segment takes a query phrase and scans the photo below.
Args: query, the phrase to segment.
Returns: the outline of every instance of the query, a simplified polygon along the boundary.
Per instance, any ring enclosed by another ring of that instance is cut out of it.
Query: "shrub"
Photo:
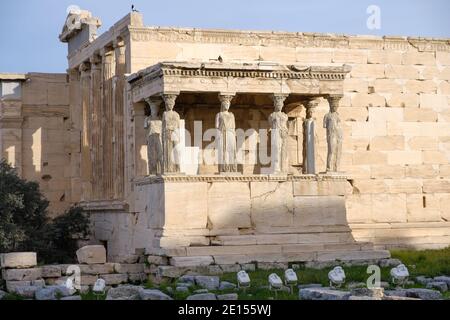
[[[38,183],[27,181],[18,177],[16,171],[3,159],[0,163],[0,252],[34,251],[38,253],[38,258],[46,263],[55,262],[72,262],[77,245],[77,240],[86,237],[89,233],[89,220],[79,207],[72,207],[63,214],[53,220],[49,219],[47,210],[49,202],[45,198],[40,191]]]

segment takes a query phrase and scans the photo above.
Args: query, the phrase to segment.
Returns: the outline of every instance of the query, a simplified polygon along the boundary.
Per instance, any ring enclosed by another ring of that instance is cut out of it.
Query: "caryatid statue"
[[[162,132],[162,122],[159,116],[160,105],[162,101],[158,99],[152,99],[150,98],[145,100],[149,104],[151,113],[144,121],[144,128],[148,129],[147,140],[147,144],[148,166],[150,175],[159,175],[162,173],[163,161],[163,155],[162,140],[161,136]]]
[[[166,111],[163,113],[162,120],[162,134],[163,156],[163,173],[168,174],[179,173],[180,171],[180,117],[178,113],[173,110],[177,96],[176,94],[164,94],[163,97],[165,104]]]
[[[337,172],[339,167],[341,156],[342,150],[343,132],[341,122],[339,115],[337,111],[339,102],[342,96],[329,96],[327,99],[329,103],[330,108],[330,112],[325,115],[323,121],[323,127],[326,128],[327,140],[328,147],[327,158],[327,172]]]
[[[315,124],[313,116],[313,112],[319,103],[318,99],[311,99],[306,105],[306,117],[303,122],[303,174],[316,174],[315,161]]]
[[[288,154],[287,142],[288,138],[288,128],[287,126],[288,118],[287,114],[282,111],[286,97],[286,95],[273,95],[274,108],[275,110],[268,118],[271,135],[271,166],[273,174],[287,174],[289,169]]]
[[[233,113],[229,111],[230,105],[234,95],[219,94],[219,99],[221,103],[221,111],[216,115],[215,122],[215,126],[217,130],[217,140],[216,148],[218,156],[218,162],[219,172],[223,173],[226,172],[237,172],[236,145],[235,122],[235,118]]]

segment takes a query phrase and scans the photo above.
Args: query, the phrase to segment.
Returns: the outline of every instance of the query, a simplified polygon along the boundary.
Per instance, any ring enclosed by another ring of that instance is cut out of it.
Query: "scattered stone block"
[[[128,282],[128,275],[126,274],[104,274],[99,276],[100,278],[104,279],[107,285],[116,285],[126,283]]]
[[[195,284],[195,275],[185,275],[181,276],[178,280],[179,282],[186,283]]]
[[[442,294],[438,291],[429,289],[415,288],[411,288],[409,289],[405,289],[407,298],[408,297],[414,298],[418,298],[424,300],[438,300],[442,299]]]
[[[4,280],[11,281],[29,281],[36,280],[42,277],[42,273],[41,268],[30,268],[28,269],[3,269],[2,272],[2,276]]]
[[[64,286],[60,286],[56,285],[57,286],[49,286],[38,289],[35,293],[35,299],[38,300],[56,300],[60,296],[65,297],[69,296],[73,294],[73,291]]]
[[[335,290],[327,288],[304,288],[306,289],[301,289],[299,292],[299,298],[302,300],[346,300],[351,296],[350,292],[344,291]]]
[[[386,259],[381,259],[379,263],[379,266],[382,267],[396,267],[403,263],[398,259],[392,258],[388,258]]]
[[[209,290],[216,290],[219,288],[220,284],[220,280],[218,276],[195,276],[195,283],[199,286],[205,288]]]
[[[434,281],[427,283],[426,288],[429,289],[436,289],[440,291],[440,292],[444,292],[448,291],[448,287],[446,282],[440,281]]]
[[[432,280],[434,279],[423,276],[418,276],[417,278],[416,276],[416,281],[422,285],[425,285],[425,287],[428,283],[434,281]]]
[[[445,282],[450,289],[450,277],[448,276],[439,276],[432,279],[435,281]]]
[[[163,265],[167,265],[168,263],[168,257],[158,256],[151,255],[147,257],[147,262],[150,264]]]
[[[314,288],[318,288],[322,287],[322,284],[300,284],[302,285],[298,285],[298,289],[301,290],[299,289]]]
[[[238,300],[238,294],[236,293],[231,293],[227,294],[217,295],[217,300],[224,300],[226,301],[231,300],[229,301],[234,300]]]
[[[351,296],[347,299],[350,300],[381,300],[383,299],[378,297],[364,296]]]
[[[31,285],[29,286],[21,286],[17,287],[14,293],[15,293],[20,296],[26,298],[33,299],[35,296],[36,291],[42,288],[41,286],[37,286]]]
[[[173,300],[171,297],[164,293],[159,290],[153,289],[141,289],[139,293],[140,295],[140,299],[143,300]]]
[[[189,288],[185,286],[177,286],[175,290],[178,292],[189,292]]]
[[[198,289],[194,291],[194,294],[201,294],[210,292],[208,290],[208,289]]]
[[[13,253],[6,253],[0,254],[0,264],[1,268],[29,268],[33,267],[37,265],[37,256],[35,252],[17,252]]]
[[[7,294],[5,291],[0,290],[0,300],[2,300]]]
[[[381,299],[382,298],[384,297],[384,289],[382,288],[371,288],[373,289],[365,288],[356,288],[352,290],[351,291],[351,295],[354,296],[367,296]]]
[[[117,273],[139,273],[144,272],[144,264],[127,264],[115,263],[114,266],[114,271]]]
[[[142,289],[143,288],[139,286],[127,285],[123,285],[121,286],[116,287],[118,288],[113,288],[109,289],[107,295],[106,300],[140,300],[140,293]]]
[[[221,281],[219,286],[219,290],[227,290],[234,289],[236,288],[236,284],[229,282],[225,281]]]
[[[147,278],[147,275],[144,273],[131,273],[129,274],[128,275],[128,281],[133,283],[140,282],[145,282]]]
[[[61,267],[57,265],[47,265],[41,267],[41,273],[43,278],[57,278],[62,276],[62,274]]]
[[[91,275],[106,274],[110,274],[115,272],[114,263],[107,263],[103,264],[79,265],[82,275]]]
[[[72,296],[64,297],[63,297],[59,300],[61,300],[68,301],[66,300],[77,301],[82,300],[81,296],[77,295]]]
[[[211,293],[204,293],[200,294],[196,294],[188,296],[186,300],[217,300],[217,298],[215,294]]]
[[[77,258],[79,263],[82,264],[99,264],[106,263],[106,250],[104,246],[100,245],[89,245],[81,248],[76,251]]]

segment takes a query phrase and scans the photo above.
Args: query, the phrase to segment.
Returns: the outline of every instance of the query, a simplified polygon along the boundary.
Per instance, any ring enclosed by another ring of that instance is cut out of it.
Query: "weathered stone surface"
[[[217,298],[215,294],[211,293],[200,293],[202,294],[197,294],[191,295],[186,298],[186,300],[217,300]]]
[[[115,264],[113,263],[105,263],[103,264],[87,264],[89,265],[83,264],[79,265],[82,274],[85,275],[89,275],[108,274],[116,272],[114,268]]]
[[[220,278],[217,276],[195,276],[195,284],[199,286],[205,288],[209,290],[216,290],[219,288],[220,284]]]
[[[434,281],[445,282],[450,289],[450,277],[448,276],[438,276],[433,279]]]
[[[379,266],[382,267],[395,267],[403,263],[398,259],[393,258],[389,258],[387,259],[381,259],[379,262]]]
[[[0,290],[0,300],[2,300],[7,294],[5,291]]]
[[[107,285],[115,285],[125,283],[129,282],[128,281],[128,275],[126,274],[102,274],[104,275],[100,275],[100,278],[104,279]]]
[[[31,268],[29,269],[6,269],[2,270],[2,276],[4,280],[11,281],[29,281],[36,280],[42,277],[42,272],[41,268]]]
[[[178,284],[175,290],[178,292],[189,292],[189,288],[185,286],[180,286]]]
[[[140,293],[142,289],[142,287],[130,285],[121,285],[123,286],[119,286],[116,288],[112,288],[108,291],[107,295],[106,300],[140,300]]]
[[[434,279],[423,276],[418,276],[417,278],[416,276],[416,281],[421,284],[423,285],[427,285],[428,283],[434,281],[432,280]]]
[[[305,288],[299,290],[299,298],[302,300],[346,300],[351,296],[350,292],[335,290],[327,288]]]
[[[147,262],[150,264],[162,265],[166,265],[168,264],[168,260],[167,257],[157,256],[149,255],[147,258]]]
[[[143,300],[173,300],[171,297],[164,293],[159,290],[153,289],[142,289],[139,291],[140,299]]]
[[[411,288],[409,289],[405,289],[407,297],[423,299],[424,300],[437,300],[442,299],[442,295],[439,291],[427,289],[417,288]]]
[[[221,281],[220,283],[219,290],[227,290],[236,288],[236,284],[229,282],[225,281]]]
[[[355,296],[351,295],[353,296],[349,296],[347,300],[381,300],[383,299],[378,297],[364,296]]]
[[[6,288],[7,292],[13,293],[16,292],[16,291],[18,287],[27,286],[34,286],[43,287],[45,283],[42,281],[38,281],[40,280],[36,281],[5,281],[6,285]]]
[[[179,282],[186,283],[190,283],[191,285],[195,284],[195,277],[197,276],[193,275],[185,275],[181,276],[178,280]]]
[[[82,300],[81,296],[77,295],[72,296],[64,297],[63,297],[59,300],[68,301],[78,301]]]
[[[77,256],[78,262],[82,264],[97,264],[106,263],[106,251],[104,246],[100,245],[90,245],[81,248],[77,250],[76,254]]]
[[[383,298],[384,294],[384,289],[382,288],[375,288],[371,289],[367,288],[356,288],[351,290],[351,295],[354,296],[366,296],[375,298],[379,299]]]
[[[34,299],[36,291],[42,288],[42,286],[39,286],[32,285],[28,286],[19,286],[15,289],[14,293],[15,293],[20,296],[26,298]]]
[[[13,253],[4,253],[0,254],[0,262],[1,268],[28,268],[33,267],[37,265],[37,257],[35,252],[17,252]]]
[[[446,282],[440,281],[432,281],[428,283],[427,282],[426,288],[431,289],[436,289],[442,292],[444,292],[448,291],[448,287]]]
[[[192,256],[188,257],[174,257],[170,259],[170,264],[177,267],[181,267],[200,266],[206,266],[210,265],[214,263],[214,259],[210,256]]]
[[[127,264],[115,263],[114,266],[114,271],[117,273],[139,273],[144,272],[144,264]]]
[[[238,300],[238,294],[236,293],[231,293],[227,294],[217,295],[217,300]]]
[[[198,290],[194,290],[193,293],[196,294],[202,294],[207,293],[210,291],[207,289],[196,289]]]
[[[43,278],[55,278],[60,277],[62,276],[61,267],[57,265],[47,265],[40,267],[41,269],[41,274]]]
[[[57,296],[62,296],[64,297],[72,295],[74,293],[71,290],[64,286],[48,286],[38,289],[35,293],[35,299],[38,300],[55,300],[59,297]]]

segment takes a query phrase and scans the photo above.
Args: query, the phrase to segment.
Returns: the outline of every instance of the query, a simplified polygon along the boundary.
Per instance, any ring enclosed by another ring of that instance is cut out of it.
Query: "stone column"
[[[236,144],[235,123],[235,118],[233,113],[229,111],[231,101],[235,96],[231,94],[219,94],[219,99],[221,103],[221,111],[216,115],[215,124],[216,129],[218,130],[216,146],[219,173],[228,173],[237,172]]]
[[[101,61],[99,56],[95,55],[90,58],[91,69],[90,86],[90,95],[91,113],[90,126],[91,141],[90,145],[91,150],[92,172],[92,199],[99,199],[100,197],[103,184],[103,165],[102,156],[103,152],[102,129],[102,118],[103,114],[101,105],[102,99],[101,81],[102,77],[101,70]]]
[[[113,135],[114,129],[113,100],[114,96],[112,86],[115,69],[114,64],[114,52],[105,48],[102,51],[102,96],[103,121],[101,129],[103,131],[102,135],[103,145],[103,152],[102,154],[104,179],[103,184],[103,190],[102,199],[113,199],[113,193]]]
[[[124,155],[125,157],[124,150],[124,98],[125,82],[126,64],[125,53],[126,47],[124,41],[120,39],[114,41],[115,65],[115,76],[113,81],[114,101],[114,114],[113,161],[114,193],[114,198],[117,199],[123,198],[124,194]]]
[[[163,163],[162,140],[161,136],[162,132],[162,123],[161,119],[159,115],[160,106],[162,102],[161,99],[149,98],[145,100],[150,105],[151,114],[144,121],[144,128],[147,129],[147,153],[148,169],[149,175],[159,175],[162,173]]]
[[[340,164],[342,149],[343,131],[341,121],[338,114],[337,110],[342,96],[338,95],[330,95],[327,99],[329,103],[330,108],[330,112],[325,115],[323,121],[323,127],[326,128],[327,142],[328,147],[327,154],[327,172],[337,172]]]
[[[91,148],[91,123],[90,119],[92,111],[91,106],[90,86],[91,76],[90,64],[86,62],[81,64],[79,68],[80,76],[81,113],[81,124],[80,128],[81,132],[81,162],[80,166],[81,174],[81,188],[82,186],[81,196],[82,200],[90,200],[92,193],[92,173]]]
[[[163,114],[162,119],[162,134],[163,156],[163,174],[176,174],[180,173],[180,124],[180,116],[177,112],[173,110],[175,106],[175,102],[178,95],[176,94],[163,94],[163,98],[166,110]]]
[[[288,95],[279,94],[275,94],[272,96],[275,111],[268,118],[271,135],[271,172],[274,174],[287,174],[289,170],[288,149],[287,151],[288,129],[287,125],[288,119],[287,114],[283,112],[284,102]]]
[[[315,124],[313,116],[313,113],[319,102],[316,98],[307,102],[306,106],[306,117],[303,122],[303,174],[316,174],[315,161]]]

